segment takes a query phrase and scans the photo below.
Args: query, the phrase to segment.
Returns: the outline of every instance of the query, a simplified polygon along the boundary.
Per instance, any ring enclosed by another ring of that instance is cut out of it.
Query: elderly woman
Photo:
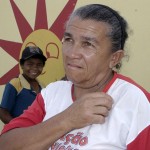
[[[98,4],[91,4],[77,9],[70,17],[66,25],[63,41],[63,54],[64,66],[67,78],[67,81],[58,81],[50,84],[44,89],[43,89],[29,109],[22,114],[20,117],[13,120],[7,125],[3,129],[0,139],[0,146],[3,150],[7,149],[19,149],[44,150],[48,149],[53,150],[108,150],[148,150],[150,146],[149,142],[150,110],[150,106],[147,92],[130,79],[121,75],[114,71],[114,68],[119,68],[121,60],[124,55],[124,45],[127,38],[127,25],[125,20],[114,10],[106,6]]]

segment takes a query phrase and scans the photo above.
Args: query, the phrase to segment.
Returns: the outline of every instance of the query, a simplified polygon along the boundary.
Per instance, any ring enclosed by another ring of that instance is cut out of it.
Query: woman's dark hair
[[[126,41],[128,37],[127,28],[127,23],[124,18],[120,16],[118,12],[107,6],[99,4],[91,4],[79,8],[74,11],[71,15],[69,19],[70,20],[76,16],[77,16],[83,20],[91,19],[93,20],[105,22],[109,24],[111,29],[109,35],[108,35],[112,41],[112,51],[114,52],[120,49],[124,49],[124,46]]]

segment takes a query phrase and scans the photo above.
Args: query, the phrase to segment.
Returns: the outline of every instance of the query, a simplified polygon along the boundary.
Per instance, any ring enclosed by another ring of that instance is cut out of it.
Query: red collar
[[[105,92],[106,93],[109,89],[116,79],[117,78],[117,74],[118,73],[114,72],[114,76],[113,77],[107,85],[103,88],[102,92]],[[71,91],[72,96],[72,100],[75,101],[76,100],[74,96],[74,84],[72,84]]]

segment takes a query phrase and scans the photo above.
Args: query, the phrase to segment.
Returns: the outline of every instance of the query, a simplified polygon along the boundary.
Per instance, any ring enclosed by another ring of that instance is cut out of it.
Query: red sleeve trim
[[[142,131],[134,141],[127,146],[127,150],[150,150],[150,126],[147,127],[147,128]]]
[[[2,134],[12,129],[17,128],[26,127],[34,125],[39,123],[42,122],[42,121],[44,117],[46,112],[45,111],[45,107],[43,98],[41,94],[38,94],[35,100],[32,104],[33,105],[29,106],[27,110],[25,110],[23,114],[16,118],[10,121],[10,123],[6,124],[3,129],[1,133]]]

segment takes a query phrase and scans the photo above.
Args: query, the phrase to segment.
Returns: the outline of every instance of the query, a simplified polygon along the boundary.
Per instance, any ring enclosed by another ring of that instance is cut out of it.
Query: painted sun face
[[[35,31],[28,36],[24,42],[21,49],[20,56],[21,58],[21,54],[23,49],[28,46],[37,46],[41,48],[43,52],[43,53],[47,59],[45,66],[44,66],[42,74],[38,77],[42,82],[46,85],[51,82],[54,81],[59,80],[64,74],[63,64],[62,59],[62,52],[61,50],[62,46],[61,42],[55,34],[49,31],[49,30],[42,29],[40,30]],[[20,67],[20,71],[21,73],[21,69]]]
[[[52,14],[51,9],[46,10],[47,7],[45,1],[37,1],[35,13],[35,22],[33,28],[30,24],[26,18],[27,18],[19,7],[24,2],[20,2],[19,6],[18,3],[14,1],[10,1],[8,8],[9,9],[11,10],[11,15],[12,13],[12,9],[14,14],[12,15],[16,21],[14,22],[13,22],[18,28],[15,30],[19,31],[14,33],[13,31],[9,34],[13,34],[13,39],[16,38],[14,34],[18,34],[19,32],[20,36],[16,35],[18,37],[20,37],[20,41],[15,42],[15,41],[6,40],[0,39],[0,51],[4,52],[5,58],[3,58],[4,60],[9,59],[9,63],[5,62],[8,64],[2,64],[4,69],[1,71],[0,78],[0,85],[3,85],[10,81],[14,77],[18,76],[21,71],[19,67],[19,61],[23,48],[28,45],[36,45],[40,47],[43,51],[44,54],[47,58],[46,64],[43,70],[43,73],[39,78],[44,81],[44,84],[48,84],[50,82],[58,80],[62,77],[64,76],[64,71],[62,63],[61,48],[61,41],[63,36],[64,28],[63,24],[65,23],[68,18],[68,17],[73,10],[77,2],[77,0],[72,0],[67,2],[64,6],[64,7],[58,16],[52,24],[49,22],[47,16]],[[3,19],[5,20],[1,22],[5,22],[8,19]],[[13,18],[9,18],[10,21]],[[5,26],[6,23],[3,25]],[[3,18],[5,18],[4,15]],[[53,1],[52,4],[53,6]]]

